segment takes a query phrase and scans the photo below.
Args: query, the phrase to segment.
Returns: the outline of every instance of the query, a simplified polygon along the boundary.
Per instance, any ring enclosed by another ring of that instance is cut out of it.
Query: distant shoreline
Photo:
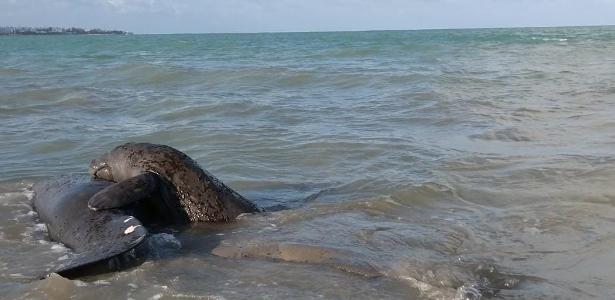
[[[127,35],[132,33],[124,31],[118,30],[86,29],[75,27],[68,28],[54,27],[0,27],[0,35]]]
[[[70,28],[50,27],[30,27],[18,26],[14,27],[0,26],[0,36],[15,35],[202,35],[227,35],[238,34],[242,35],[247,34],[286,34],[309,33],[350,33],[373,32],[425,31],[446,31],[469,30],[500,30],[523,29],[576,28],[615,28],[615,24],[604,24],[600,25],[573,25],[551,26],[530,26],[508,27],[469,27],[449,28],[445,27],[441,28],[423,28],[401,29],[368,29],[344,30],[286,31],[244,31],[218,32],[214,31],[210,32],[139,32],[135,33],[119,30],[86,29],[74,27]]]

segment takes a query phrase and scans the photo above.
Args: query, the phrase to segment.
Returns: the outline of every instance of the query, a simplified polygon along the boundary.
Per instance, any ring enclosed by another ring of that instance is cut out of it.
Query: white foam
[[[80,280],[73,280],[73,283],[76,285],[74,286],[80,287],[84,287],[89,285],[85,282]]]
[[[460,287],[457,290],[454,300],[478,300],[482,298],[482,295],[477,285],[473,284],[467,285],[469,284],[465,284]]]
[[[173,297],[176,298],[183,298],[202,299],[219,300],[225,300],[227,299],[222,296],[216,295],[210,296],[206,296],[206,297],[199,295],[186,294],[182,293],[177,293],[179,294],[173,294]]]
[[[32,229],[34,228],[27,227],[24,232],[23,232],[19,235],[22,236],[24,241],[31,241],[32,235],[34,230]]]
[[[46,232],[47,230],[47,228],[45,224],[41,223],[36,223],[34,226],[34,231]]]
[[[69,251],[69,249],[64,246],[56,243],[51,246],[51,250],[55,253],[60,253]]]
[[[112,284],[108,281],[104,280],[99,280],[92,282],[96,285],[108,285]]]
[[[162,298],[163,294],[159,293],[161,294],[157,294],[149,298],[151,300],[157,300],[161,298]]]
[[[555,41],[564,42],[569,40],[566,38],[542,38],[539,40],[546,41]],[[536,37],[531,37],[532,40],[537,40],[540,38]]]
[[[439,289],[425,282],[420,281],[412,277],[408,276],[400,276],[400,278],[411,284],[414,288],[418,289],[421,295],[426,296],[431,299],[451,299],[450,295],[447,295],[439,290]]]
[[[4,193],[0,194],[0,199],[13,198],[17,196],[23,195],[25,193],[21,192],[6,192],[8,193]]]
[[[541,40],[546,41],[557,41],[561,42],[568,41],[568,39],[566,38],[544,38]]]
[[[249,213],[243,213],[239,214],[236,218],[236,220],[240,220],[244,218],[249,215],[251,214]]]
[[[22,195],[25,195],[27,199],[31,201],[32,200],[34,196],[34,192],[31,190],[27,188],[24,188],[22,193],[24,194]]]

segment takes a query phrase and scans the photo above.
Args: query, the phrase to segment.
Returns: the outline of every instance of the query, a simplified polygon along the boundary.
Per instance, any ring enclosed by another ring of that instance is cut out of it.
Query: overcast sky
[[[12,25],[23,26],[74,26],[90,28],[119,29],[139,33],[173,33],[319,31],[446,28],[503,27],[595,25],[615,25],[615,0],[302,0],[86,0],[0,0],[0,26]]]

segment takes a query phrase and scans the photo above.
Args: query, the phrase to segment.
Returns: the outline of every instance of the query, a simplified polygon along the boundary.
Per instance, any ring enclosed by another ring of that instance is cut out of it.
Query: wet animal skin
[[[75,252],[58,267],[50,270],[66,277],[72,278],[84,275],[89,275],[124,269],[139,264],[144,257],[143,253],[147,250],[141,246],[147,235],[147,231],[139,219],[131,216],[133,209],[115,209],[95,212],[88,209],[87,202],[91,196],[111,184],[103,181],[91,181],[85,176],[62,176],[39,182],[33,187],[34,193],[33,206],[40,219],[46,225],[50,240],[62,243]],[[139,212],[145,212],[149,208],[143,207],[138,207]]]
[[[145,143],[128,143],[119,146],[90,163],[90,173],[93,178],[117,182],[93,196],[89,202],[90,208],[96,210],[120,207],[154,193],[159,194],[163,206],[161,210],[177,223],[202,222],[222,222],[234,220],[238,215],[245,213],[252,213],[261,211],[256,205],[227,186],[211,174],[202,168],[188,156],[177,149],[164,145]]]

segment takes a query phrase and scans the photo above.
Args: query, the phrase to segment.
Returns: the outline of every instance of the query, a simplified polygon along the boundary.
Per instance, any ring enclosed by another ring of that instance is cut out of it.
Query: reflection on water
[[[435,299],[522,298],[607,298],[613,293],[612,246],[615,241],[615,173],[614,70],[615,30],[611,27],[584,28],[226,35],[4,37],[0,41],[0,119],[0,294],[7,298],[151,299],[208,297],[216,299],[291,298]],[[47,240],[45,229],[30,208],[30,184],[59,173],[85,173],[89,160],[127,140],[165,143],[184,151],[233,188],[268,209],[267,213],[245,216],[233,224],[201,224],[158,232],[150,242],[155,250],[148,261],[135,269],[71,281],[55,276],[40,281],[35,278],[71,255],[68,249]]]

